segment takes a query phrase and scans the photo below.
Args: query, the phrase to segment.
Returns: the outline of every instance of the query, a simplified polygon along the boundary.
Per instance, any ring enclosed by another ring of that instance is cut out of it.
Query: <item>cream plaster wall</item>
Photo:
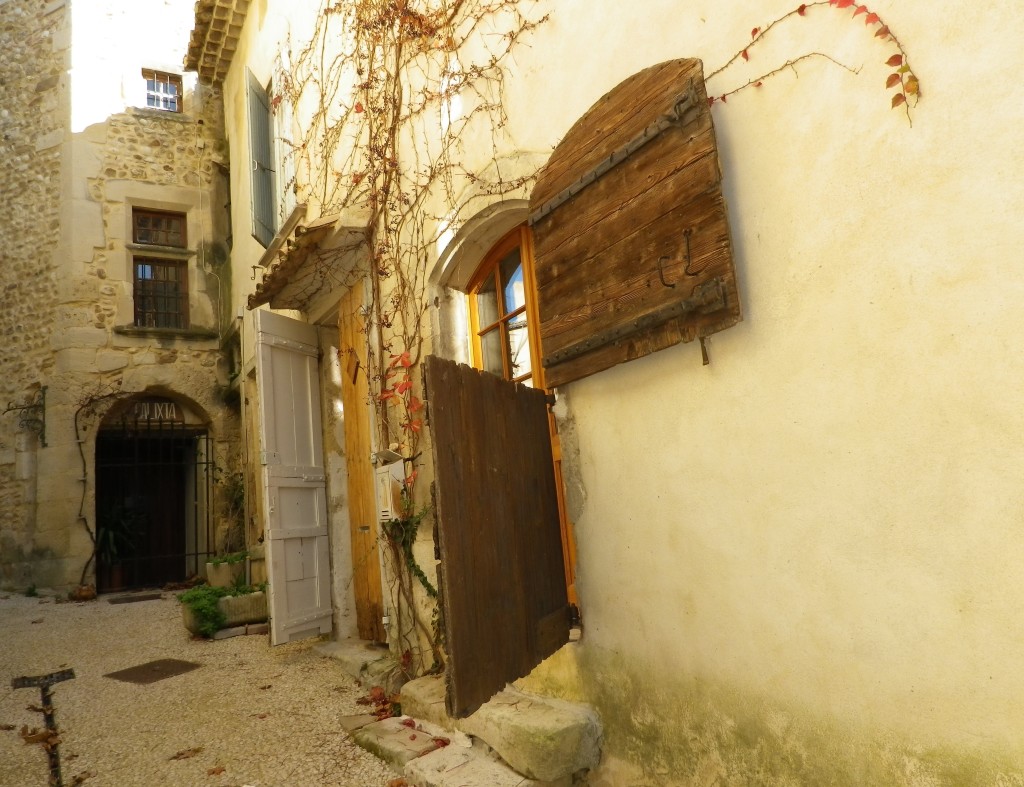
[[[183,55],[194,20],[194,3],[177,0],[80,0],[70,3],[71,29],[72,133],[78,133],[127,107],[144,107],[146,103],[145,85],[140,70],[144,68],[182,75],[185,90],[190,93],[196,82],[195,74],[182,74]]]
[[[1019,20],[1014,9],[890,2],[874,5],[906,47],[925,94],[912,119],[889,108],[883,61],[892,53],[846,12],[816,7],[772,33],[772,47],[750,49],[751,62],[712,79],[709,92],[721,93],[805,51],[823,51],[862,71],[857,76],[823,62],[806,63],[714,108],[746,321],[709,342],[712,365],[702,368],[697,346],[680,346],[564,387],[578,438],[576,465],[587,503],[576,510],[579,589],[586,629],[572,680],[554,666],[537,684],[596,699],[608,727],[608,751],[638,768],[629,784],[819,782],[822,773],[843,784],[984,784],[1024,779],[1021,651],[1024,637],[1017,622],[1024,599],[1016,568],[1024,554],[1021,426],[1019,218],[1024,207],[1023,156],[1016,142],[1021,119]],[[558,3],[510,87],[521,102],[513,127],[528,128],[526,106],[545,118],[553,140],[601,94],[638,69],[669,57],[700,56],[709,70],[749,42],[749,31],[790,8],[783,3],[645,3],[642,11],[607,3]],[[538,53],[556,51],[561,67],[545,67]]]
[[[698,347],[681,346],[565,386],[560,407],[578,543],[578,586],[586,633],[524,685],[594,703],[606,727],[606,763],[595,784],[1009,784],[1024,781],[1021,645],[1017,619],[1024,597],[1015,569],[1021,558],[1020,409],[1018,218],[1023,209],[1019,16],[1013,8],[882,0],[873,6],[904,42],[925,94],[912,119],[889,108],[884,61],[894,52],[847,10],[816,6],[789,20],[708,85],[716,96],[809,51],[827,54],[859,74],[815,57],[713,108],[746,321],[710,340],[711,366],[701,367]],[[640,6],[605,0],[542,0],[530,12],[551,17],[517,50],[506,86],[507,125],[497,147],[467,142],[467,167],[502,168],[509,176],[530,173],[594,101],[632,73],[665,59],[699,56],[708,74],[749,43],[751,30],[792,9],[791,3],[648,0]],[[244,63],[265,82],[286,29],[283,15],[308,13],[303,5],[254,2],[224,92],[231,150],[236,272],[256,263],[263,250],[250,236]],[[439,233],[470,250],[474,242],[458,233],[488,202],[469,191]],[[233,295],[239,305],[254,285],[236,274]],[[459,313],[458,296],[448,291],[444,307]],[[456,356],[461,349],[449,336],[438,344]],[[452,247],[441,243],[441,275]]]

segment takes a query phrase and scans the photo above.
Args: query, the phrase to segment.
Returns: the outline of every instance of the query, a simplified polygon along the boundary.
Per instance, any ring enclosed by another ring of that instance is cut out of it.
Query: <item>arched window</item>
[[[469,284],[470,310],[474,365],[507,379],[535,387],[544,387],[539,358],[539,344],[536,333],[537,321],[530,235],[526,225],[521,225],[505,235],[488,253]]]

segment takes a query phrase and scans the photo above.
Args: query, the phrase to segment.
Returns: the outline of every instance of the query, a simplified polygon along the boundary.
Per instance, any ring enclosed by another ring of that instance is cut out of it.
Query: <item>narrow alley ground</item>
[[[115,605],[105,599],[84,603],[58,603],[53,599],[0,593],[0,787],[44,787],[48,782],[47,758],[40,745],[23,743],[21,726],[43,727],[42,715],[27,708],[40,702],[39,689],[11,689],[11,678],[73,668],[76,678],[54,686],[54,704],[62,740],[60,750],[65,786],[81,783],[85,787],[242,787],[379,787],[395,777],[379,760],[353,744],[341,724],[341,717],[366,712],[355,700],[366,694],[335,661],[312,652],[312,641],[271,648],[265,636],[242,636],[218,641],[192,640],[181,623],[180,606],[173,593],[164,593],[160,599]],[[189,672],[141,686],[103,675],[159,659],[178,659],[202,665]]]

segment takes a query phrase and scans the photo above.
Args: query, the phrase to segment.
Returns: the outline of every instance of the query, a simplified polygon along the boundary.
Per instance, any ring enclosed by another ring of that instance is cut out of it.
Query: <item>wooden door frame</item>
[[[361,639],[377,642],[387,642],[387,633],[383,622],[384,604],[381,564],[378,543],[379,533],[375,492],[374,468],[371,463],[372,437],[369,407],[368,352],[364,317],[361,312],[365,295],[360,283],[348,290],[340,301],[338,310],[339,360],[341,371],[341,393],[344,412],[344,439],[347,474],[347,493],[351,546],[352,580],[358,631]]]

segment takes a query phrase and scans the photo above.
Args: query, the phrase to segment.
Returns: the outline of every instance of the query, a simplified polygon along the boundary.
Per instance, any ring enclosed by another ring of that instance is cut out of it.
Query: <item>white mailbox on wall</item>
[[[378,522],[384,522],[401,517],[402,507],[402,491],[405,480],[404,460],[400,459],[387,464],[377,466],[375,470],[375,482]]]

